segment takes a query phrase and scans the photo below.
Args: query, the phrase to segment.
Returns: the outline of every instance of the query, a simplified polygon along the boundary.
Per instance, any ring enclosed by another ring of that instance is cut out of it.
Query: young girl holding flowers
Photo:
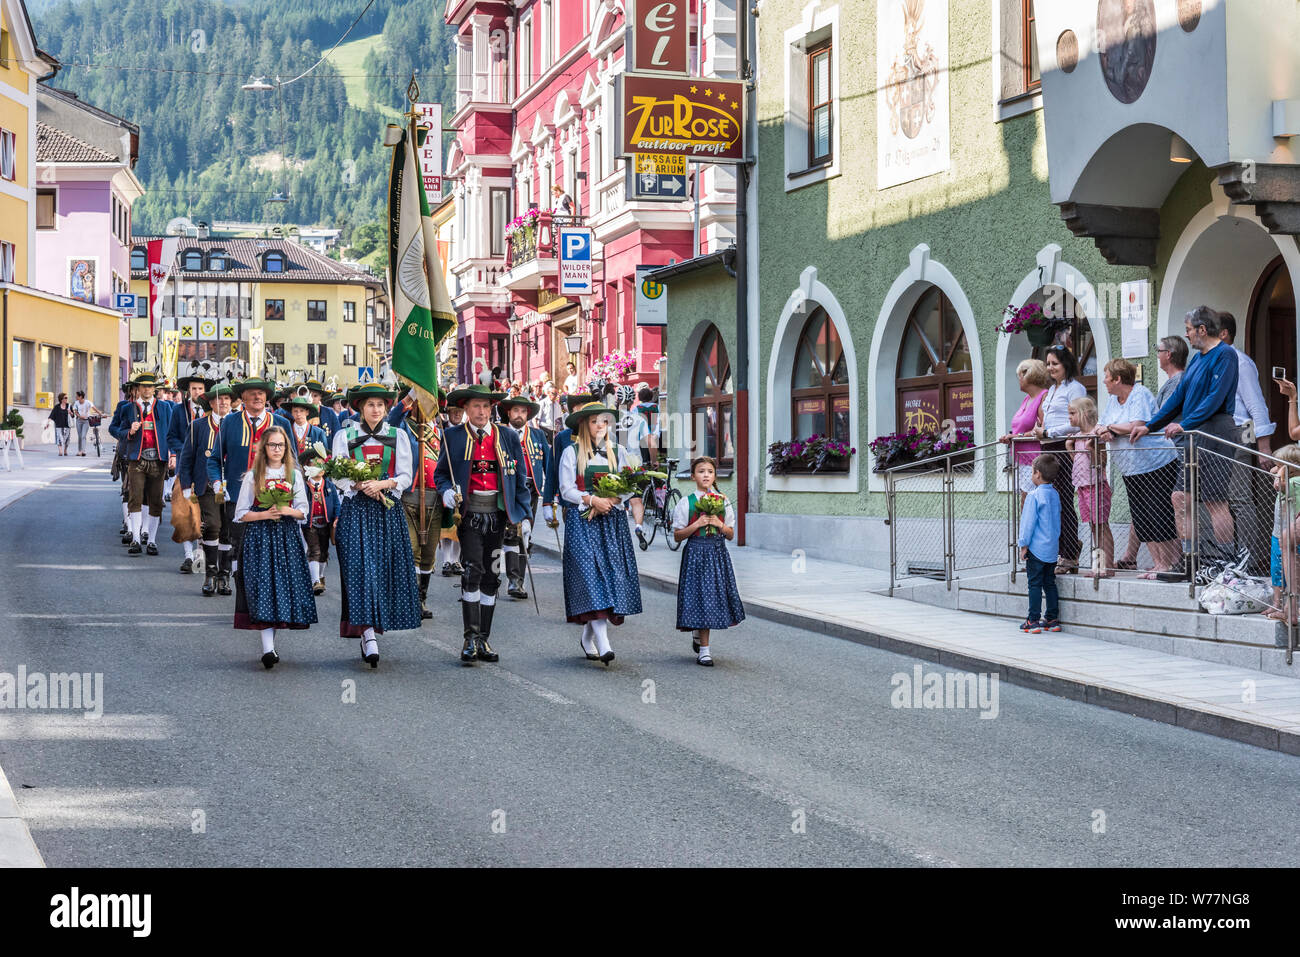
[[[697,664],[713,666],[709,643],[711,630],[733,627],[746,618],[725,544],[734,534],[734,511],[728,499],[715,490],[716,462],[712,457],[700,456],[691,461],[691,474],[697,490],[678,502],[673,515],[674,538],[678,541],[685,540],[679,574],[676,629],[692,632],[692,648],[697,654]]]
[[[273,647],[276,628],[305,629],[318,618],[299,525],[307,515],[308,501],[302,473],[294,466],[287,433],[280,426],[270,426],[258,442],[253,465],[243,476],[233,520],[247,524],[239,559],[245,587],[238,592],[234,622],[235,629],[259,630],[262,638],[262,664],[269,670],[280,660]]]

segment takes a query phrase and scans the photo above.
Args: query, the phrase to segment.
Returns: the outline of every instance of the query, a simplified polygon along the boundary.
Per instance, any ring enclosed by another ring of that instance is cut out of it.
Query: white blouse
[[[559,487],[561,497],[572,505],[581,506],[584,492],[578,489],[577,484],[576,458],[577,450],[576,446],[570,445],[562,453],[559,465]],[[588,464],[608,467],[608,461],[603,451],[594,451],[588,460]],[[618,461],[617,468],[621,469],[628,464],[626,453],[621,447],[615,446]],[[621,500],[625,500],[631,496],[621,496]]]
[[[1048,390],[1043,400],[1041,411],[1044,429],[1048,438],[1059,438],[1076,433],[1080,430],[1069,423],[1069,406],[1074,399],[1086,397],[1087,392],[1084,386],[1077,379],[1061,384],[1053,384]]]
[[[690,501],[689,494],[681,497],[674,510],[672,517],[672,526],[674,530],[685,528],[690,522]],[[728,527],[735,528],[735,513],[729,498],[727,498],[723,520]],[[696,494],[702,492],[697,487]]]
[[[391,493],[399,496],[403,491],[411,486],[413,479],[413,461],[410,441],[404,433],[385,421],[374,435],[379,436],[398,435],[395,445],[396,463],[393,479],[397,482]],[[331,451],[332,457],[349,457],[348,442],[348,430],[345,425],[334,434]],[[357,494],[355,486],[345,482],[349,487],[339,489],[344,498],[351,498]],[[358,426],[361,436],[368,434],[363,426]]]
[[[248,469],[243,476],[234,514],[234,521],[239,522],[253,507],[255,499],[253,469]],[[296,521],[302,525],[309,513],[306,489],[301,470],[295,468],[293,483],[293,508],[301,512],[305,517]],[[265,479],[282,479],[286,476],[284,466],[266,469]]]

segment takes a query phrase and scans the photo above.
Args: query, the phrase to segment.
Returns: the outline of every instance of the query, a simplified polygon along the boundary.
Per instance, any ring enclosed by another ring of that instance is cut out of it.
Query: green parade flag
[[[416,153],[420,134],[413,116],[396,145],[391,167],[389,197],[389,261],[394,327],[391,367],[394,373],[411,384],[427,414],[435,413],[439,391],[437,347],[443,338],[455,330],[457,322],[450,300],[437,250],[437,229],[433,224]],[[390,126],[390,134],[399,131]]]

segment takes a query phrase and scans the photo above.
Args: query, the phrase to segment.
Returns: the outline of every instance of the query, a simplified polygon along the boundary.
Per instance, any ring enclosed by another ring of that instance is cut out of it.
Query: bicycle
[[[87,419],[97,458],[101,456],[101,446],[99,429],[101,421],[101,417],[97,415],[90,415]]]
[[[667,478],[662,486],[658,486],[652,481],[641,494],[646,516],[650,521],[642,522],[646,528],[644,540],[641,544],[642,551],[647,550],[652,543],[658,528],[663,528],[667,547],[674,552],[681,546],[681,542],[675,540],[672,528],[672,516],[681,496],[678,490],[672,487],[672,478],[681,460],[672,458],[665,460]]]

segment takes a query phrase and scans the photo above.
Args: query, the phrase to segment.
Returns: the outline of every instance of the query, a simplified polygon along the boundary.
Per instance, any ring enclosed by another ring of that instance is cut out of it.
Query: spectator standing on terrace
[[[1117,567],[1135,567],[1139,543],[1147,543],[1155,568],[1141,577],[1154,579],[1156,574],[1173,568],[1181,558],[1172,504],[1173,491],[1178,475],[1177,452],[1172,442],[1162,435],[1148,435],[1135,442],[1130,439],[1131,430],[1155,416],[1158,405],[1150,390],[1136,382],[1137,367],[1126,359],[1116,358],[1104,366],[1104,385],[1111,398],[1101,419],[1100,439],[1110,443],[1113,460],[1124,482],[1132,521],[1129,549],[1134,561],[1130,566],[1118,562]]]
[[[1086,389],[1078,379],[1078,365],[1072,351],[1060,345],[1048,348],[1045,364],[1052,382],[1042,402],[1034,435],[1042,441],[1043,452],[1060,460],[1053,483],[1060,500],[1061,519],[1058,568],[1060,574],[1077,573],[1080,544],[1077,513],[1074,505],[1075,493],[1065,440],[1078,430],[1069,423],[1069,405],[1075,399],[1087,396]]]
[[[1022,360],[1016,370],[1020,388],[1026,396],[1012,419],[1009,432],[998,439],[1001,443],[1011,445],[1022,508],[1026,495],[1034,488],[1032,463],[1041,450],[1041,445],[1036,441],[1022,439],[1013,443],[1012,440],[1031,435],[1038,419],[1039,409],[1048,388],[1053,383],[1042,360],[1032,359]]]
[[[1234,350],[1217,338],[1221,326],[1220,313],[1205,305],[1189,312],[1184,320],[1187,338],[1195,352],[1173,392],[1151,420],[1134,428],[1130,434],[1135,441],[1155,430],[1163,430],[1167,438],[1179,442],[1185,432],[1199,431],[1195,446],[1197,456],[1199,498],[1210,513],[1214,546],[1207,545],[1206,552],[1217,551],[1221,557],[1231,558],[1235,527],[1227,499],[1234,451],[1232,446],[1241,436],[1233,418],[1238,380],[1238,364]],[[1157,575],[1161,581],[1187,581],[1194,573],[1191,557],[1192,523],[1195,519],[1187,491],[1187,469],[1181,470],[1171,498],[1183,541],[1184,557],[1181,568]]]

